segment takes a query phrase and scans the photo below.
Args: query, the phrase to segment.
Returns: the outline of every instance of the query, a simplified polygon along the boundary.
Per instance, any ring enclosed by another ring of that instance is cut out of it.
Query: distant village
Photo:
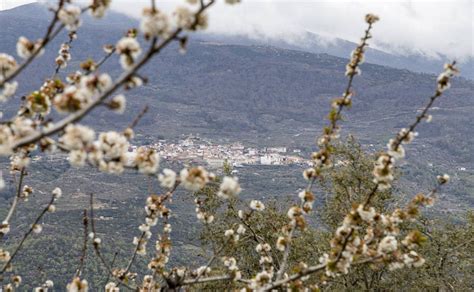
[[[246,147],[239,142],[226,145],[215,144],[202,138],[193,136],[190,136],[177,142],[169,142],[165,140],[160,140],[153,144],[146,146],[157,150],[162,158],[168,160],[196,162],[206,162],[210,168],[221,168],[226,161],[235,167],[241,167],[247,165],[280,165],[301,164],[310,165],[310,161],[301,157],[301,149],[291,149],[291,151],[285,147],[266,147],[261,149],[249,147]],[[135,151],[138,146],[131,146],[130,151]]]

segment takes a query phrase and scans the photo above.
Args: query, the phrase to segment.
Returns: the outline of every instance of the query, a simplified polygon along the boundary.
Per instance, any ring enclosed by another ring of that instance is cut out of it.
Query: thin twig
[[[84,209],[83,214],[83,220],[84,232],[83,237],[84,237],[83,241],[83,245],[79,266],[76,272],[75,277],[80,277],[84,268],[85,263],[85,259],[87,255],[88,232],[88,222],[87,209]]]
[[[19,251],[22,247],[25,241],[32,232],[33,232],[35,225],[37,225],[44,215],[44,214],[48,212],[49,207],[54,203],[55,199],[55,195],[52,195],[52,196],[48,204],[40,213],[33,223],[30,228],[24,235],[22,239],[11,255],[9,260],[8,260],[0,271],[0,275],[4,273],[8,268]]]
[[[93,234],[93,244],[94,250],[97,256],[109,274],[110,275],[117,281],[122,285],[130,290],[138,290],[138,288],[133,288],[135,287],[130,286],[121,279],[119,277],[115,276],[110,265],[107,263],[100,250],[99,244],[97,244],[95,240],[97,238],[96,234],[97,235],[95,227],[94,213],[93,200],[93,195],[91,192],[90,197],[90,215],[89,217]]]
[[[111,56],[115,53],[116,49],[114,48],[112,48],[111,52],[106,54],[97,64],[95,69],[97,69],[94,71],[97,71]]]
[[[17,187],[17,192],[14,198],[11,206],[6,217],[3,221],[3,222],[7,222],[7,224],[9,223],[12,216],[16,208],[22,192],[22,187],[23,179],[26,173],[26,170],[24,166],[21,170],[19,180]],[[3,239],[4,235],[2,232],[0,235],[0,240]]]
[[[69,38],[67,42],[65,43],[70,46],[74,40],[74,36],[75,32],[70,32],[68,35]],[[61,65],[59,64],[58,63],[53,74],[51,78],[51,79],[55,77],[56,77],[59,72],[60,68],[61,70]]]
[[[111,263],[111,267],[113,267],[115,263],[116,259],[118,255],[118,252],[115,252],[114,256]],[[109,282],[110,276],[110,275],[108,272],[106,280],[104,285],[105,285]]]
[[[132,129],[136,127],[140,120],[142,119],[149,109],[148,105],[145,105],[143,109],[142,110],[132,122],[132,123],[127,127]]]

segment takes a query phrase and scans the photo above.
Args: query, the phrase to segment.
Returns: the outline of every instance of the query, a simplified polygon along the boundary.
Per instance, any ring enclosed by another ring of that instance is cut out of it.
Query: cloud
[[[0,0],[0,10],[4,10],[9,9],[22,5],[32,3],[37,1],[33,0]]]
[[[220,1],[210,12],[210,32],[229,35],[243,35],[255,38],[265,37],[275,39],[283,39],[296,42],[301,41],[300,37],[304,32],[309,31],[331,38],[337,37],[357,42],[365,26],[363,18],[366,13],[371,12],[380,16],[381,20],[376,26],[373,32],[375,44],[380,48],[402,54],[418,52],[431,56],[441,53],[453,58],[465,58],[474,55],[473,18],[474,8],[472,0],[440,0],[436,1],[414,0],[400,0],[396,1],[386,0],[360,0],[356,1],[338,0],[318,0],[298,1],[290,0],[284,1],[244,0],[239,5],[227,5]],[[115,0],[113,5],[114,9],[132,16],[139,17],[142,7],[148,5],[149,1],[135,1]],[[174,6],[184,3],[184,1],[158,1],[159,6],[170,12]]]
[[[302,36],[307,31],[318,33],[330,41],[335,37],[357,42],[365,27],[363,20],[364,15],[369,12],[379,15],[382,19],[375,27],[373,31],[375,47],[388,51],[401,54],[420,53],[434,57],[440,54],[461,60],[474,56],[474,5],[472,0],[332,0],[272,0],[242,0],[242,3],[235,5],[226,5],[223,0],[219,1],[210,11],[210,21],[209,32],[228,35],[242,35],[258,39],[265,38],[280,39],[295,43],[303,41]],[[143,8],[149,5],[150,0],[112,0],[112,9],[138,18]],[[186,4],[184,0],[157,0],[158,7],[170,13],[178,5]],[[8,8],[33,1],[29,0],[0,0]]]

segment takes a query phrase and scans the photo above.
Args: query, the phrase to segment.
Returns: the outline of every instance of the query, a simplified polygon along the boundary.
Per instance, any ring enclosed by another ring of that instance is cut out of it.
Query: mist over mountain
[[[201,34],[200,37],[205,40],[227,43],[228,44],[253,45],[268,45],[286,49],[297,50],[314,53],[322,53],[343,58],[348,58],[348,57],[357,44],[340,38],[331,38],[307,31],[301,35],[291,40],[272,38],[261,35],[261,37],[234,36],[211,34]],[[414,72],[425,73],[438,74],[441,69],[440,64],[453,61],[445,55],[431,56],[421,53],[406,52],[402,53],[387,53],[393,49],[390,44],[380,44],[377,46],[385,48],[382,50],[368,47],[366,56],[369,63],[387,66],[400,69],[407,69]],[[461,70],[461,76],[470,79],[474,79],[474,61],[472,57],[464,60],[458,60],[459,66]]]

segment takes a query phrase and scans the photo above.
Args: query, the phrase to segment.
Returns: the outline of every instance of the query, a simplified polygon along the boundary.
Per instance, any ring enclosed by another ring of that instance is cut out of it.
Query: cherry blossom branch
[[[240,217],[241,216],[237,216],[242,224],[249,229],[252,234],[252,239],[259,244],[264,244],[265,242],[262,236],[259,236],[255,230],[253,228],[245,219]],[[279,261],[277,257],[275,257],[275,264],[273,264],[273,265],[275,269],[279,267],[280,265]],[[264,250],[265,255],[268,257],[273,259],[273,258],[267,250]],[[238,215],[235,209],[232,205],[229,205],[229,207],[234,213],[234,214]],[[247,216],[250,217],[253,211],[252,209],[252,212]]]
[[[36,142],[43,138],[54,134],[60,131],[69,124],[77,122],[81,120],[95,108],[116,91],[124,84],[155,55],[158,54],[174,40],[178,39],[179,35],[183,30],[181,27],[176,29],[166,38],[160,43],[156,45],[157,40],[155,37],[152,41],[152,46],[142,58],[142,59],[132,65],[130,69],[122,74],[115,83],[95,100],[82,109],[64,118],[51,127],[38,131],[31,135],[21,139],[12,145],[12,149],[15,150],[19,148]],[[208,8],[215,3],[215,0],[211,0],[210,2],[201,7],[195,14],[195,25],[197,22],[200,14],[201,14]]]
[[[132,266],[135,260],[139,250],[139,245],[138,243],[129,261],[125,270],[122,274],[125,275],[128,273]],[[166,193],[162,200],[163,203],[170,199],[175,191],[179,185],[179,182],[177,182],[171,190]],[[140,237],[139,241],[143,239],[146,235],[146,231],[143,231]]]
[[[214,252],[212,257],[209,260],[206,265],[205,265],[203,270],[204,272],[197,275],[193,282],[190,283],[190,285],[198,283],[199,280],[204,273],[212,264],[223,250],[224,250],[226,246],[229,242],[231,240],[229,240],[223,244],[218,250]]]
[[[58,34],[60,30],[64,28],[64,25],[62,25],[53,33],[54,28],[59,19],[58,16],[59,12],[62,8],[64,6],[65,0],[59,0],[58,7],[54,11],[54,15],[52,20],[50,23],[38,49],[34,50],[34,52],[13,72],[7,76],[4,80],[0,81],[0,88],[6,83],[12,80],[22,72],[40,53],[43,48]]]
[[[307,276],[323,270],[326,268],[327,264],[322,264],[318,265],[309,267],[301,272],[292,275],[287,278],[281,280],[275,281],[264,287],[261,291],[270,291],[281,286],[291,282],[299,279],[305,276]],[[352,263],[352,265],[360,265],[368,263],[373,262],[381,258],[381,256],[377,256],[375,257],[369,258]]]
[[[360,43],[354,52],[351,60],[347,67],[346,75],[349,76],[348,82],[344,91],[343,97],[333,102],[333,108],[335,104],[337,108],[332,110],[329,115],[330,122],[330,126],[326,128],[322,138],[323,139],[322,148],[318,153],[318,159],[321,163],[320,165],[316,165],[313,170],[314,174],[309,177],[309,182],[306,191],[310,193],[316,180],[319,176],[320,169],[325,162],[329,160],[330,153],[329,148],[330,142],[339,127],[337,123],[341,118],[341,113],[345,107],[351,106],[352,85],[354,78],[359,71],[358,67],[363,61],[363,54],[365,49],[368,45],[367,41],[371,38],[370,32],[374,22],[378,20],[369,20],[366,16],[366,21],[368,22],[368,26]],[[282,263],[276,275],[276,280],[280,280],[284,274],[287,264],[291,247],[291,243],[293,235],[296,229],[296,224],[291,224],[290,230],[288,234],[288,242],[285,247]],[[300,207],[302,209],[304,202],[301,202]]]
[[[440,90],[440,86],[445,86],[446,90],[449,86],[449,78],[447,84],[441,83],[442,79],[438,79],[438,87],[433,95],[429,98],[428,102],[423,109],[420,114],[417,115],[414,122],[409,126],[408,130],[404,131],[403,134],[397,134],[393,143],[391,144],[391,148],[395,151],[397,151],[401,145],[409,136],[413,134],[416,127],[420,124],[422,120],[428,118],[428,113],[431,108],[436,100],[442,96],[444,90]],[[368,206],[370,204],[371,200],[376,193],[382,183],[377,182],[368,195],[365,201],[364,206]],[[452,68],[454,74],[457,70],[455,67],[457,61],[453,61],[452,63],[447,65],[447,68]]]
[[[69,124],[80,121],[83,118],[96,107],[102,103],[103,101],[117,90],[139,69],[148,62],[148,61],[153,55],[154,50],[150,49],[145,56],[128,71],[123,74],[122,75],[111,88],[107,90],[99,97],[84,108],[68,116],[46,130],[38,131],[30,136],[24,138],[15,143],[12,148],[15,150],[20,147],[34,143],[43,138],[54,134],[60,131],[64,128]]]
[[[179,285],[180,287],[187,286],[204,283],[214,282],[221,281],[225,281],[232,280],[234,279],[230,276],[224,275],[220,276],[213,276],[199,279],[198,281],[193,280],[195,279],[185,280]],[[244,279],[239,279],[238,282],[245,283],[247,284],[250,283],[250,280]]]

